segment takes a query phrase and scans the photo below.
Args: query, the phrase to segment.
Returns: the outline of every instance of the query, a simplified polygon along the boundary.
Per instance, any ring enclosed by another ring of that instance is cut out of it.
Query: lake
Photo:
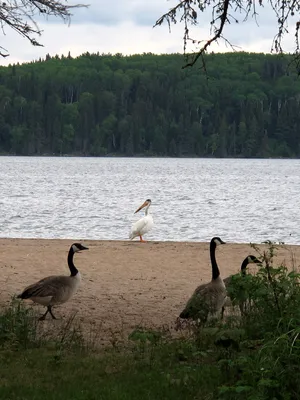
[[[154,219],[154,228],[144,239],[163,241],[208,241],[215,235],[229,242],[261,242],[266,240],[281,241],[291,244],[300,244],[299,217],[300,160],[247,159],[98,158],[63,157],[0,157],[1,180],[0,213],[0,236],[14,238],[47,238],[106,239],[127,240],[132,222],[143,216],[143,212],[134,215],[134,211],[149,197],[153,201],[150,210]]]

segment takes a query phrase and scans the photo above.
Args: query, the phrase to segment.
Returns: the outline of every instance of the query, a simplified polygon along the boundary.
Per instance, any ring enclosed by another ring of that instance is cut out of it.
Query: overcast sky
[[[5,36],[1,38],[0,45],[9,50],[10,56],[5,59],[0,59],[0,65],[6,65],[10,63],[32,61],[40,57],[44,58],[47,53],[51,55],[60,54],[66,54],[70,51],[72,56],[77,56],[84,52],[117,53],[130,54],[146,52],[159,53],[183,52],[183,23],[173,26],[170,34],[167,24],[153,28],[156,20],[174,4],[176,0],[114,0],[82,0],[82,3],[90,4],[89,8],[83,9],[75,9],[70,26],[57,19],[46,20],[39,17],[39,27],[44,31],[40,40],[45,47],[34,47],[27,41],[8,28],[5,29]],[[262,52],[270,52],[273,38],[276,32],[276,18],[271,9],[259,7],[258,27],[254,20],[239,24],[232,24],[226,29],[225,34],[232,43],[239,46],[240,50]],[[209,39],[209,15],[200,15],[200,24],[193,31],[193,35],[198,39]],[[292,23],[290,27],[291,32],[285,41],[285,51],[293,51],[294,35]],[[220,46],[214,46],[213,51],[226,51],[226,46],[220,42]],[[70,0],[68,4],[76,4],[75,0]]]

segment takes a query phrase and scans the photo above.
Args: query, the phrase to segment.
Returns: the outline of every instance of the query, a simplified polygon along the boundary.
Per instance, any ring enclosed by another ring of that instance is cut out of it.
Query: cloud
[[[59,24],[41,25],[44,31],[44,33],[41,39],[45,47],[34,47],[27,41],[23,38],[19,37],[15,32],[11,32],[2,43],[3,47],[8,48],[11,56],[5,59],[0,59],[0,63],[7,65],[15,62],[19,60],[24,62],[38,59],[39,57],[45,58],[46,54],[57,55],[66,54],[70,51],[73,57],[77,56],[87,51],[91,52],[110,53],[114,54],[118,52],[125,54],[131,54],[147,52],[159,53],[166,53],[170,47],[177,52],[181,52],[182,48],[181,29],[170,34],[165,30],[164,34],[162,30],[137,26],[130,22],[125,22],[117,26],[87,25],[72,25],[68,28],[67,26]]]
[[[72,56],[77,56],[85,52],[115,53],[130,54],[148,52],[157,53],[182,52],[184,25],[179,23],[172,27],[169,34],[168,24],[153,28],[154,23],[163,13],[167,12],[176,1],[153,0],[147,2],[143,0],[116,0],[110,3],[103,0],[85,0],[91,4],[89,8],[75,9],[70,26],[64,24],[58,19],[50,18],[46,19],[39,19],[43,34],[40,40],[44,47],[35,47],[7,27],[5,36],[1,38],[1,45],[9,50],[11,56],[0,60],[0,64],[5,65],[10,63],[30,61],[45,57],[47,53],[53,55],[71,52]],[[269,52],[271,47],[273,38],[277,31],[277,23],[275,15],[269,7],[259,8],[258,25],[252,17],[244,23],[232,24],[226,27],[225,36],[234,44],[240,46],[240,50],[248,51]],[[211,37],[210,28],[211,12],[199,15],[200,23],[196,26],[191,28],[191,36],[199,40],[206,40]],[[284,41],[285,48],[291,52],[294,47],[294,32],[292,28],[290,33]],[[223,41],[210,47],[214,51],[230,51]],[[197,49],[190,43],[188,48],[189,52]],[[295,27],[296,17],[291,21],[290,28]]]
[[[82,8],[74,9],[72,19],[72,24],[83,24],[90,23],[94,24],[107,26],[120,24],[125,21],[130,19],[130,5],[131,1],[121,0],[115,0],[110,3],[104,0],[93,0],[88,2],[90,4],[88,8]]]
[[[71,10],[72,16],[72,24],[84,24],[88,23],[107,26],[120,24],[124,22],[133,22],[137,25],[142,25],[153,26],[159,16],[170,8],[171,4],[176,4],[175,0],[170,1],[160,0],[154,0],[147,2],[143,0],[115,0],[109,4],[106,0],[88,0],[83,2],[82,4],[89,3],[89,7],[82,7]],[[51,23],[56,23],[56,19],[53,17],[48,17],[47,21]],[[41,15],[38,20],[42,22]]]
[[[154,0],[147,2],[139,0],[141,1],[136,1],[134,6],[132,7],[131,14],[132,21],[137,25],[153,26],[159,17],[168,11],[171,7],[177,3],[176,1],[172,0],[173,1]]]

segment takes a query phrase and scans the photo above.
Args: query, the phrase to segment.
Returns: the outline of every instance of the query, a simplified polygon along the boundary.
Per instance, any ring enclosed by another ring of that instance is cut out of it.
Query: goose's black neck
[[[212,278],[213,280],[217,279],[220,275],[220,272],[217,264],[215,255],[216,247],[216,243],[213,241],[211,241],[210,246],[210,255],[212,267]]]
[[[244,275],[246,274],[246,268],[248,264],[248,258],[245,258],[241,266],[241,274]]]
[[[72,247],[71,247],[68,254],[68,264],[71,274],[71,276],[76,276],[78,272],[78,271],[73,262],[74,251],[73,251]]]

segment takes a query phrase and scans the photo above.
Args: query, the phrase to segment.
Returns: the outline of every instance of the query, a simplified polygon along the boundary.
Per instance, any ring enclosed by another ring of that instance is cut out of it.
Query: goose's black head
[[[252,255],[249,255],[247,258],[248,265],[249,263],[253,263],[260,264],[261,262],[258,258]]]
[[[252,263],[261,264],[261,261],[256,257],[252,255],[248,255],[244,260],[241,266],[241,270],[243,274],[245,274],[246,268],[248,264]]]
[[[219,237],[213,237],[211,240],[211,244],[215,245],[216,246],[223,244],[227,244]]]
[[[88,250],[88,247],[83,246],[81,243],[73,243],[71,247],[74,253],[79,252],[84,250]]]

